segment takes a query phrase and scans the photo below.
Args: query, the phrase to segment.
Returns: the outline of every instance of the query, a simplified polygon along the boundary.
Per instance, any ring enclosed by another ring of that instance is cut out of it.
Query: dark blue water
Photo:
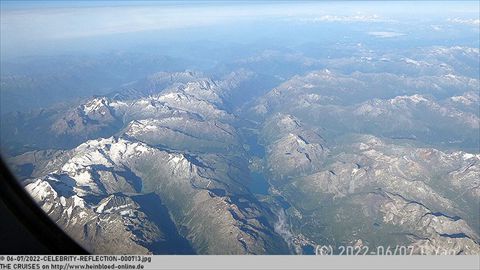
[[[251,180],[248,185],[248,188],[253,194],[268,195],[269,184],[265,177],[263,173],[257,172],[250,172]],[[262,145],[258,143],[258,136],[254,131],[250,130],[246,130],[242,135],[245,143],[250,147],[248,151],[251,156],[255,156],[260,158],[264,158],[265,154],[265,149]]]
[[[249,153],[254,156],[261,157],[259,158],[264,158],[265,154],[265,148],[261,145],[258,142],[258,136],[252,132],[247,133],[249,134],[244,134],[245,143],[249,145]]]
[[[253,180],[249,182],[248,188],[252,193],[257,194],[264,195],[268,195],[269,184],[262,173],[251,172],[252,179]]]

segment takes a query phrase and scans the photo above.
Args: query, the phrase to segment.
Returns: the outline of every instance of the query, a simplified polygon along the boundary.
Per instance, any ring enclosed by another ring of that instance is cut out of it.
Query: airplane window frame
[[[66,255],[85,255],[89,253],[75,241],[64,232],[58,225],[54,223],[30,196],[22,186],[20,182],[16,178],[10,171],[0,156],[0,199],[21,224],[43,245],[53,254]]]

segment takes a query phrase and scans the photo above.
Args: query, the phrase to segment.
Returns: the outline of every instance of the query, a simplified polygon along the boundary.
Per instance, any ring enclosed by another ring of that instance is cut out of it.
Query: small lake
[[[269,184],[262,173],[252,172],[251,171],[251,176],[252,180],[250,182],[248,186],[248,188],[252,193],[257,194],[264,195],[268,195]]]

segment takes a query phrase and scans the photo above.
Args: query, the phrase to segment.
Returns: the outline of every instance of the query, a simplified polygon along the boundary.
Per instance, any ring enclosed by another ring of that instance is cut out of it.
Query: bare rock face
[[[108,98],[95,98],[76,108],[67,112],[64,116],[55,121],[51,127],[52,134],[59,136],[77,136],[85,138],[90,138],[110,128],[114,128],[119,126],[119,120],[116,118],[114,110],[110,105]]]
[[[151,253],[147,247],[150,243],[167,244],[164,236],[157,226],[148,217],[142,210],[140,206],[130,198],[120,194],[109,196],[97,203],[93,200],[80,197],[71,192],[70,194],[60,189],[61,195],[50,185],[52,179],[38,180],[26,186],[27,190],[42,208],[60,227],[87,249],[96,253],[119,254],[140,254]]]
[[[160,145],[167,146],[172,149],[194,151],[211,151],[226,152],[237,147],[239,140],[235,130],[229,125],[215,120],[199,120],[194,118],[182,117],[171,117],[162,119],[145,119],[131,122],[124,132],[126,136],[137,139],[150,145]]]
[[[159,253],[247,254],[286,253],[287,247],[282,238],[273,231],[274,214],[267,208],[260,204],[247,188],[248,164],[244,158],[239,136],[230,123],[235,118],[225,110],[223,96],[240,81],[224,81],[218,82],[208,79],[198,79],[196,74],[156,74],[150,79],[153,89],[167,84],[164,90],[128,100],[141,92],[129,91],[117,98],[95,98],[69,111],[53,123],[51,130],[57,136],[82,137],[86,139],[114,127],[118,136],[88,140],[72,149],[49,155],[44,160],[36,157],[41,153],[33,153],[16,158],[16,164],[32,164],[36,170],[30,173],[31,179],[25,181],[26,188],[55,222],[90,251],[101,253]],[[123,128],[115,127],[118,121],[122,122]]]
[[[456,254],[478,254],[480,248],[478,226],[478,200],[478,164],[480,160],[478,156],[462,152],[447,153],[433,149],[393,145],[372,136],[359,136],[347,139],[351,144],[332,149],[324,165],[317,171],[304,176],[300,175],[284,182],[279,191],[292,205],[288,212],[298,220],[299,224],[308,223],[310,229],[298,229],[298,233],[318,243],[329,243],[324,234],[319,235],[315,233],[322,230],[347,244],[360,239],[368,245],[387,245],[391,241],[411,246],[414,253],[419,254],[451,253]],[[339,236],[335,226],[341,226],[344,230],[353,232],[349,235]],[[285,168],[275,168],[282,173]],[[395,233],[395,238],[386,236]],[[365,224],[358,228],[358,223]],[[330,205],[325,208],[320,205]],[[306,212],[311,214],[296,214]]]
[[[387,224],[392,224],[409,228],[410,236],[413,248],[413,252],[417,254],[432,255],[448,254],[453,255],[461,254],[472,255],[480,253],[479,237],[477,233],[462,219],[458,217],[451,217],[438,212],[434,212],[419,203],[409,201],[402,197],[397,195],[389,195],[387,201],[381,206],[380,210],[383,214],[383,221]]]
[[[133,142],[123,139],[109,138],[89,141],[66,154],[69,158],[59,169],[27,185],[27,189],[49,215],[76,240],[95,252],[120,253],[133,253],[162,252],[162,245],[171,247],[177,239],[169,240],[161,228],[166,226],[162,219],[172,223],[178,236],[189,248],[178,252],[195,252],[207,254],[261,254],[269,252],[281,252],[283,248],[281,238],[271,233],[271,226],[263,218],[273,214],[259,205],[249,195],[243,183],[229,175],[242,175],[234,161],[217,156],[196,157],[162,151],[141,143]],[[165,215],[158,218],[150,212],[142,211],[142,204],[136,199],[152,193],[159,198],[168,210]]]
[[[290,115],[310,126],[329,130],[336,135],[344,133],[361,133],[390,138],[415,140],[427,144],[454,146],[464,150],[473,151],[480,146],[477,139],[480,126],[480,116],[478,112],[478,96],[470,90],[477,89],[480,83],[478,79],[449,74],[414,77],[404,77],[388,73],[379,74],[356,72],[349,75],[341,74],[328,70],[321,70],[308,73],[303,76],[294,76],[258,99],[250,111],[268,123],[270,116],[278,114]],[[386,81],[390,82],[385,85],[379,85]]]
[[[267,149],[268,159],[268,168],[274,175],[280,179],[282,179],[288,176],[293,175],[306,174],[317,169],[321,166],[325,152],[323,146],[317,143],[307,141],[302,137],[298,135],[290,133],[277,141]]]
[[[142,81],[129,84],[108,96],[92,98],[69,108],[45,110],[31,118],[19,114],[24,124],[7,134],[21,144],[21,155],[9,159],[31,195],[54,221],[87,249],[96,253],[173,254],[274,254],[303,253],[303,247],[321,245],[363,245],[371,247],[403,245],[412,247],[414,254],[479,254],[480,154],[469,149],[479,143],[473,135],[478,133],[478,96],[470,90],[478,85],[478,80],[426,71],[427,75],[407,79],[399,75],[356,72],[348,74],[326,69],[284,79],[276,87],[262,90],[267,93],[251,102],[235,103],[231,97],[252,95],[258,88],[249,89],[261,75],[240,69],[217,80],[206,78],[200,73],[190,72],[156,73]],[[406,58],[397,60],[407,65],[423,66],[423,62]],[[29,138],[30,130],[40,131],[38,138]],[[299,61],[311,61],[298,56],[290,56]],[[433,82],[438,83],[438,89],[428,88]]]
[[[315,171],[320,168],[328,151],[324,144],[326,144],[322,137],[315,131],[306,127],[297,119],[290,115],[278,114],[267,120],[262,130],[262,141],[267,145],[266,150],[268,171],[272,176],[273,181],[283,181],[288,178],[300,175],[305,175]]]

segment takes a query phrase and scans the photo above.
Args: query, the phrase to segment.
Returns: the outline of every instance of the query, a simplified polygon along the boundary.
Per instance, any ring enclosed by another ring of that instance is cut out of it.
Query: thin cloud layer
[[[346,16],[328,15],[324,15],[319,17],[309,18],[304,18],[300,19],[301,21],[306,22],[394,22],[394,20],[385,18],[383,18],[380,16],[375,14],[373,15],[367,15],[360,14],[356,15]]]
[[[462,24],[478,26],[480,26],[480,19],[469,19],[453,18],[449,18],[447,21],[451,23]]]
[[[376,31],[372,32],[368,32],[369,35],[374,36],[380,38],[390,38],[404,36],[405,34],[403,33],[387,31]]]

